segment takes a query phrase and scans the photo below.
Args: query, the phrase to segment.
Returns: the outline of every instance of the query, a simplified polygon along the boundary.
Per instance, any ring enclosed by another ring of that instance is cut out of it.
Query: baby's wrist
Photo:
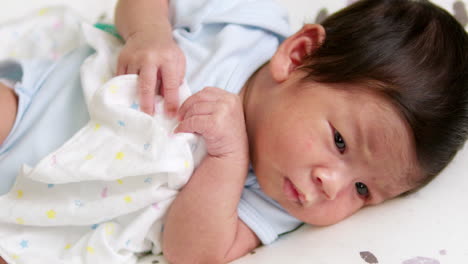
[[[217,165],[217,167],[222,168],[222,171],[225,172],[233,173],[233,172],[237,171],[242,175],[246,174],[248,170],[249,162],[248,155],[247,157],[243,156],[229,155],[219,156],[215,156],[207,155],[206,159],[203,161],[210,162]]]
[[[160,21],[162,22],[154,23],[143,23],[139,25],[136,29],[132,31],[126,36],[124,36],[124,40],[128,41],[135,38],[139,36],[144,36],[144,38],[147,38],[151,36],[158,37],[158,38],[171,37],[172,39],[172,27],[168,21]]]

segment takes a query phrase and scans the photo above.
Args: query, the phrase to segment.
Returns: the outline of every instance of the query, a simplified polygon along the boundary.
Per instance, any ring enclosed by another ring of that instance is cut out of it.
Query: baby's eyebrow
[[[352,121],[353,141],[357,148],[358,149],[362,150],[365,159],[371,160],[372,157],[374,153],[375,148],[375,144],[371,137],[370,133],[368,131],[364,131],[364,127],[369,127],[364,125],[365,120],[364,122],[361,118],[358,117],[354,117]]]

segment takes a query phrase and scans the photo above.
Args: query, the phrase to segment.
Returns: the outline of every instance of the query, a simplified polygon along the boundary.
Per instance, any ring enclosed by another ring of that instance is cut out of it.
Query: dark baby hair
[[[416,179],[418,187],[424,185],[445,168],[465,142],[468,132],[468,93],[467,89],[468,37],[464,29],[448,12],[425,0],[362,0],[328,17],[322,24],[326,32],[326,39],[314,53],[306,56],[301,69],[308,73],[303,81],[309,80],[332,83],[354,83],[363,85],[386,97],[402,113],[413,132],[418,160],[424,179]]]

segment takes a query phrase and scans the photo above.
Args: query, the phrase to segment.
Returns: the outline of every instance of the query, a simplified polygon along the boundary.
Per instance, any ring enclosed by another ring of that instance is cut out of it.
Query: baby
[[[328,18],[320,25],[308,24],[291,36],[287,31],[283,13],[273,2],[265,1],[239,3],[184,1],[171,1],[171,9],[166,0],[120,0],[116,10],[116,25],[126,43],[121,53],[117,69],[118,74],[139,74],[140,109],[149,114],[154,114],[154,95],[158,92],[164,96],[166,113],[180,120],[176,133],[198,133],[204,138],[208,153],[168,210],[163,236],[164,256],[172,263],[224,263],[240,257],[259,245],[273,242],[281,234],[292,230],[303,222],[314,225],[330,225],[338,222],[366,206],[377,204],[423,186],[442,170],[464,144],[468,132],[467,55],[468,37],[463,28],[446,12],[426,1],[392,0],[368,0],[360,1]],[[17,97],[4,83],[0,88],[2,119],[0,130],[1,153],[0,171],[15,171],[8,162],[9,152],[22,145],[9,143],[18,105]],[[178,87],[185,77],[194,93],[177,109]],[[69,131],[70,137],[87,119],[82,117]],[[24,159],[30,162],[39,159],[39,153]],[[53,150],[52,145],[42,150],[45,154]],[[76,73],[70,73],[65,77],[69,82]],[[84,50],[80,58],[89,55]]]

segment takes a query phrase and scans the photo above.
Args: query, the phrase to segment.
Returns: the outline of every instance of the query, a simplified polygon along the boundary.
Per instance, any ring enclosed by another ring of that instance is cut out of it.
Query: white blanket
[[[0,254],[10,263],[137,263],[136,253],[150,251],[156,254],[161,252],[161,234],[165,212],[180,188],[187,182],[194,169],[206,152],[201,138],[192,134],[172,134],[177,122],[167,118],[162,114],[162,98],[156,103],[157,113],[153,118],[138,111],[137,75],[127,75],[114,78],[116,59],[121,46],[119,39],[83,23],[82,32],[85,41],[97,51],[85,61],[81,70],[84,93],[91,119],[88,124],[60,148],[41,160],[35,168],[23,167],[11,191],[0,199]],[[180,102],[184,101],[191,93],[185,84],[180,87]]]

